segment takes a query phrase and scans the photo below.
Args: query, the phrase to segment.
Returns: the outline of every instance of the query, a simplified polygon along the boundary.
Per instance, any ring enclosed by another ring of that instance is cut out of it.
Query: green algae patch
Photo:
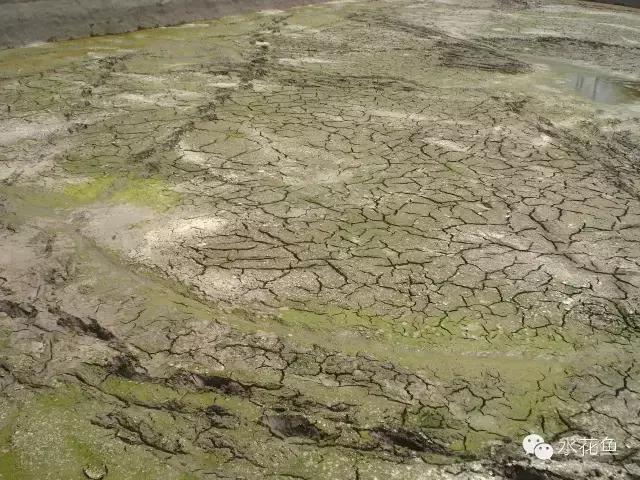
[[[572,356],[579,350],[599,346],[599,339],[591,335],[586,335],[578,330],[567,329],[560,335],[551,331],[542,335],[531,328],[508,334],[497,321],[495,325],[483,324],[463,316],[427,317],[418,316],[397,318],[365,312],[332,307],[323,311],[314,311],[282,308],[275,320],[276,333],[282,334],[300,331],[295,337],[301,339],[310,338],[309,344],[339,345],[350,353],[357,353],[361,347],[367,352],[367,345],[376,344],[409,348],[436,350],[445,354],[457,354],[488,357],[507,354],[516,351],[531,357],[543,357],[551,352],[555,357]]]
[[[343,12],[336,12],[336,9],[331,7],[327,8],[321,5],[316,5],[306,8],[296,8],[291,10],[291,13],[287,19],[287,23],[291,25],[301,25],[307,28],[316,28],[316,29],[329,27],[341,23],[345,23]]]
[[[134,179],[128,180],[123,188],[116,191],[111,199],[118,203],[132,203],[151,207],[158,210],[165,210],[177,204],[180,198],[179,194],[169,189],[167,184],[164,180],[150,178],[152,179]]]
[[[74,205],[83,205],[102,200],[118,203],[131,203],[151,207],[158,210],[165,210],[176,204],[180,198],[179,194],[170,190],[167,183],[163,180],[152,178],[132,178],[120,179],[114,176],[106,176],[93,179],[85,183],[65,187],[64,196]]]
[[[0,430],[0,479],[9,479],[13,478],[14,472],[17,472],[19,468],[19,459],[16,453],[12,449],[11,445],[12,439],[12,432],[15,421],[17,417],[17,413],[14,408],[10,410],[1,402],[0,407],[3,411],[3,415],[1,419]]]
[[[64,190],[64,195],[69,199],[75,203],[82,204],[92,203],[105,197],[113,187],[115,181],[114,177],[105,176],[94,179],[88,182],[67,186]]]
[[[451,404],[465,406],[465,410],[437,408],[410,413],[405,418],[406,424],[426,432],[456,452],[475,455],[485,455],[493,443],[521,437],[530,431],[541,431],[550,436],[566,431],[561,415],[569,416],[577,411],[577,403],[568,395],[570,378],[584,371],[587,360],[597,346],[600,359],[613,362],[613,353],[592,337],[581,344],[584,350],[568,348],[567,339],[580,337],[577,331],[566,331],[562,338],[553,336],[534,336],[524,331],[514,336],[504,335],[493,337],[491,343],[465,337],[459,329],[449,326],[449,334],[445,329],[429,336],[427,327],[418,335],[405,335],[392,327],[403,322],[389,318],[334,309],[324,315],[306,311],[284,310],[279,318],[285,328],[298,341],[325,346],[351,355],[368,354],[382,361],[391,361],[397,366],[422,372],[428,378],[456,386],[448,399]],[[367,392],[354,392],[358,403],[366,403]],[[456,323],[451,319],[441,319],[441,323]],[[305,386],[306,391],[314,390]]]
[[[172,404],[178,401],[183,396],[178,392],[163,385],[146,382],[139,382],[120,378],[114,376],[110,376],[99,386],[103,391],[120,399],[128,403],[134,403],[139,405],[152,406],[160,406],[164,404]]]
[[[87,45],[83,46],[76,42],[75,44],[71,43],[66,43],[67,48],[60,48],[62,44],[45,44],[27,48],[17,48],[0,51],[0,72],[16,72],[23,75],[26,75],[54,69],[80,60],[91,50],[91,46]]]
[[[0,480],[35,480],[84,479],[83,469],[88,466],[107,466],[110,478],[143,480],[156,478],[179,479],[182,472],[168,467],[142,446],[127,445],[110,435],[105,435],[105,430],[92,423],[92,419],[110,412],[113,407],[106,403],[90,397],[77,386],[64,385],[28,399],[0,432],[0,448],[4,453],[0,462]]]
[[[180,388],[173,388],[159,383],[135,381],[113,376],[109,376],[100,386],[101,390],[129,404],[134,404],[151,408],[178,408],[185,411],[195,411],[204,409],[215,404],[224,403],[224,398],[220,398],[213,392],[195,392]]]
[[[569,415],[574,404],[563,389],[576,366],[589,364],[583,361],[588,352],[575,352],[557,357],[551,356],[558,340],[550,337],[531,338],[535,348],[523,349],[521,342],[511,346],[507,340],[493,339],[494,348],[473,349],[469,346],[479,341],[444,332],[442,342],[429,341],[424,336],[402,335],[409,330],[397,330],[393,327],[403,322],[399,319],[365,314],[336,308],[325,314],[295,310],[283,310],[279,317],[252,315],[240,309],[225,313],[208,304],[186,297],[149,279],[149,282],[137,282],[139,296],[145,298],[146,310],[137,320],[144,323],[160,316],[172,318],[174,322],[197,318],[217,323],[221,321],[246,332],[265,331],[291,336],[291,341],[305,346],[320,345],[343,354],[368,354],[382,361],[390,361],[399,368],[410,368],[423,373],[423,377],[459,387],[450,400],[452,404],[463,405],[471,410],[481,408],[482,401],[479,396],[489,399],[480,414],[469,415],[466,411],[435,410],[429,414],[424,411],[407,415],[407,425],[425,431],[459,453],[483,454],[494,442],[521,437],[524,432],[544,430],[545,435],[565,430],[557,411]],[[194,392],[157,384],[110,377],[100,388],[126,402],[152,407],[177,405],[183,411],[192,411],[216,404],[250,422],[259,421],[260,412],[246,400],[208,393]],[[339,402],[361,406],[353,414],[360,424],[373,427],[396,407],[396,401],[370,394],[365,386],[331,389],[306,376],[317,366],[312,360],[306,366],[302,358],[290,366],[295,387],[323,405]],[[264,383],[264,376],[247,371],[246,365],[229,360],[226,366],[232,378],[242,382]],[[250,433],[234,432],[238,444],[251,444],[252,428]],[[443,321],[451,332],[457,319],[449,318]],[[94,275],[109,283],[108,275]],[[415,326],[417,319],[407,323]],[[160,345],[149,344],[155,349]]]
[[[41,209],[50,208],[75,208],[98,203],[130,203],[143,206],[147,206],[159,211],[164,211],[178,204],[181,197],[179,193],[172,190],[166,181],[154,178],[128,178],[122,179],[111,175],[94,178],[84,182],[68,185],[60,191],[30,192],[25,190],[9,192],[27,206]]]
[[[17,454],[9,450],[8,447],[3,445],[0,449],[0,479],[5,480],[18,480],[27,479],[27,477],[21,476],[19,461]]]

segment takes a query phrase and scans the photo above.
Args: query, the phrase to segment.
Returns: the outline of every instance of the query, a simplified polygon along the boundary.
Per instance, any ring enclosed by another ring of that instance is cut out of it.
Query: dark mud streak
[[[263,417],[263,422],[275,436],[282,438],[289,437],[300,437],[309,438],[313,440],[319,440],[327,436],[326,434],[302,415],[296,414],[281,414],[279,415],[267,415]]]
[[[459,41],[454,43],[448,42],[442,42],[438,45],[439,49],[443,51],[441,55],[441,64],[446,67],[478,69],[488,71],[494,71],[507,74],[516,74],[525,73],[531,70],[531,67],[527,64],[507,55],[499,53],[490,48],[481,46],[471,42],[465,42]]]
[[[403,428],[382,427],[382,426],[373,430],[373,433],[381,439],[385,443],[389,445],[400,447],[416,452],[426,452],[442,454],[449,454],[446,448],[438,444],[428,437],[425,433],[418,431],[414,431]]]
[[[38,310],[34,306],[27,303],[19,303],[9,300],[0,300],[0,312],[5,314],[12,318],[20,318],[33,319],[38,315]]]
[[[183,378],[191,380],[192,384],[201,389],[211,389],[222,393],[243,397],[247,397],[251,394],[249,388],[231,379],[224,377],[212,375],[205,375],[185,373]],[[175,381],[180,382],[180,379]]]
[[[51,313],[55,313],[59,316],[57,323],[60,326],[68,329],[76,333],[94,336],[98,339],[109,342],[116,340],[117,338],[113,333],[99,324],[96,319],[92,318],[82,319],[80,318],[62,311],[52,310]]]

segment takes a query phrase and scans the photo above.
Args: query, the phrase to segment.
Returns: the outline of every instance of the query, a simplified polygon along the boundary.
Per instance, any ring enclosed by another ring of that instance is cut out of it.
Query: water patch
[[[640,101],[640,82],[634,82],[591,74],[577,73],[568,74],[567,83],[573,88],[576,93],[593,101],[612,105],[617,104],[632,103]]]
[[[594,69],[573,64],[566,61],[531,55],[523,55],[524,59],[537,67],[542,74],[538,86],[542,88],[552,87],[556,92],[569,91],[597,103],[614,105],[640,103],[640,81],[626,79]]]

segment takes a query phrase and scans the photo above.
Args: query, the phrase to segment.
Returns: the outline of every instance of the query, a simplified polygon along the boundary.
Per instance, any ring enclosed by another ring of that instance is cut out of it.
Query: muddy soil
[[[0,479],[107,479],[543,479],[638,479],[640,438],[640,100],[640,11],[562,0],[391,0],[371,2],[348,1],[236,16],[181,26],[0,51]],[[615,440],[616,450],[583,456],[562,446],[586,438]],[[546,462],[524,452],[520,442],[530,432],[541,435],[556,451]]]

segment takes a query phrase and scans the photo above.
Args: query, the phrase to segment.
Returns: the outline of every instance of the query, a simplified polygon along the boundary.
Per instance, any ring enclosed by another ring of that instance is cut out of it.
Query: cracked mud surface
[[[223,19],[205,23],[0,52],[0,479],[257,479],[527,479],[638,478],[640,438],[640,174],[640,108],[631,94],[618,104],[600,104],[579,95],[566,81],[567,71],[607,77],[634,90],[640,69],[640,12],[568,1],[431,1],[344,2]],[[532,431],[553,444],[574,437],[614,438],[617,453],[585,458],[556,455],[549,463],[524,457],[519,441]]]

